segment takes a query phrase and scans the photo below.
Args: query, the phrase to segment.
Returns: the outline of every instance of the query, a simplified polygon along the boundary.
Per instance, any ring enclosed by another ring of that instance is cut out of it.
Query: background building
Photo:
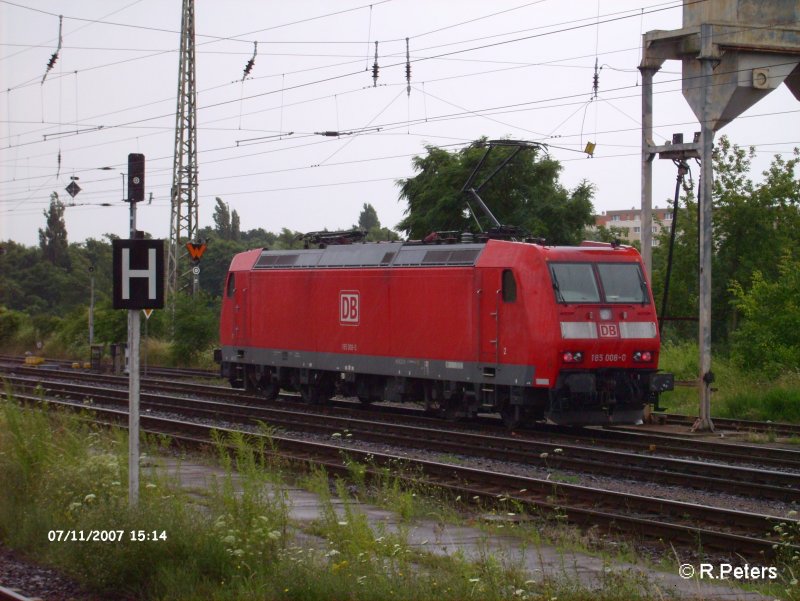
[[[628,242],[641,241],[641,209],[632,208],[628,210],[617,210],[607,211],[595,216],[595,227],[617,228]],[[672,221],[672,208],[662,208],[654,207],[652,228],[653,234],[653,247],[658,245],[658,234],[664,229],[670,229]]]

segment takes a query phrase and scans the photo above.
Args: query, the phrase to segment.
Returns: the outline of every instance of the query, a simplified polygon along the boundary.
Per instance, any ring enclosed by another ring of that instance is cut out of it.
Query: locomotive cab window
[[[226,286],[226,294],[228,298],[233,298],[235,291],[235,273],[231,272],[228,275]]]
[[[587,263],[552,263],[550,267],[552,283],[557,302],[562,303],[600,303],[600,294],[592,265]]]
[[[603,289],[606,302],[611,303],[637,303],[646,304],[650,301],[646,283],[639,265],[635,263],[598,263],[597,268]]]
[[[502,273],[502,298],[504,302],[515,302],[517,297],[517,287],[514,275],[512,269],[505,269]]]

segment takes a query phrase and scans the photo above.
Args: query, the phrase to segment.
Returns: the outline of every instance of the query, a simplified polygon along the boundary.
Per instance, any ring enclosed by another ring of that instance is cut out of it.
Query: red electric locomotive
[[[253,250],[234,256],[226,281],[221,315],[221,371],[234,387],[245,387],[274,399],[280,389],[298,391],[307,402],[320,402],[337,394],[357,397],[364,403],[381,400],[414,401],[450,417],[473,416],[479,412],[499,412],[509,426],[542,418],[561,424],[635,423],[641,419],[645,404],[658,402],[659,393],[673,388],[673,376],[657,371],[660,341],[655,308],[638,251],[630,247],[595,243],[574,247],[551,247],[535,243],[489,240],[482,243],[425,244],[396,242],[337,245],[305,250]]]

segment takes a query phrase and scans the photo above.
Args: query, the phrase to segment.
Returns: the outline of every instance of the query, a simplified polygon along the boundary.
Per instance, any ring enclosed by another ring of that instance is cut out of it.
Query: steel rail
[[[537,424],[514,431],[517,436],[544,443],[543,436],[556,445],[580,442],[585,445],[597,445],[649,454],[669,455],[677,457],[698,458],[730,464],[752,465],[759,464],[781,469],[800,470],[800,449],[781,448],[752,444],[735,443],[693,438],[687,435],[659,433],[635,428],[612,427],[608,428],[574,428],[544,424]],[[332,411],[340,412],[344,410],[361,418],[386,419],[386,414],[402,416],[404,424],[428,424],[433,428],[441,428],[442,420],[426,416],[418,409],[395,407],[376,407],[367,411],[362,407],[353,410],[353,403],[346,401],[333,401],[330,405],[309,407],[305,410],[330,416]],[[243,391],[220,386],[153,379],[143,379],[143,389],[170,390],[181,393],[193,393],[257,402],[260,407],[287,407],[285,402],[271,402]],[[448,429],[471,431],[481,428],[485,432],[508,432],[497,419],[486,416],[470,423],[448,423]],[[57,372],[61,376],[78,380],[90,379],[120,386],[127,386],[127,377],[93,374],[80,371],[67,370]],[[10,369],[16,373],[40,376],[50,370],[16,365],[8,368],[0,365],[0,371]]]
[[[715,428],[743,432],[765,433],[766,434],[773,433],[776,435],[788,437],[800,437],[800,424],[781,422],[746,420],[747,419],[713,417]],[[695,423],[696,417],[687,415],[671,414],[664,414],[667,423],[672,424],[691,426]]]
[[[791,502],[800,497],[800,474],[753,469],[695,461],[641,455],[572,444],[560,444],[454,430],[399,424],[375,423],[368,420],[328,415],[322,421],[317,414],[294,411],[290,408],[270,408],[143,393],[141,397],[142,408],[193,414],[245,423],[260,420],[274,427],[327,434],[348,431],[361,441],[382,443],[438,452],[481,457],[542,467],[549,470],[562,469],[658,483],[745,496]],[[91,398],[126,406],[128,397],[123,389],[105,389],[73,384],[60,384],[43,390],[82,403]],[[8,379],[23,390],[34,390],[30,382],[16,378]]]
[[[346,474],[348,469],[342,460],[344,455],[348,460],[361,462],[373,477],[385,477],[387,467],[395,471],[402,465],[406,473],[396,476],[411,482],[419,482],[419,474],[424,474],[426,484],[433,484],[457,494],[518,505],[533,513],[556,514],[558,518],[579,524],[600,524],[612,530],[692,545],[729,551],[735,549],[737,554],[747,558],[768,558],[773,556],[775,541],[765,537],[776,525],[794,520],[625,493],[621,493],[538,478],[525,477],[371,451],[363,451],[332,444],[304,441],[271,434],[269,447],[283,459],[322,466],[335,473]],[[207,445],[212,444],[211,431],[238,434],[238,430],[143,414],[141,420],[143,430],[155,434],[166,434],[182,441]],[[97,421],[125,428],[127,411],[89,406]],[[57,399],[43,399],[39,396],[14,395],[21,402],[76,407],[71,402]],[[717,530],[695,525],[695,521],[719,526]]]

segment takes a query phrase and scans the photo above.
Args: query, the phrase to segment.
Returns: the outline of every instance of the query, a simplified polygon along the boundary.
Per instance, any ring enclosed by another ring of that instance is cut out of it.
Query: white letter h
[[[156,249],[152,248],[148,249],[148,265],[147,269],[139,270],[130,269],[130,248],[122,248],[122,299],[126,300],[130,300],[130,278],[148,278],[148,299],[155,299],[157,294],[156,259]]]

